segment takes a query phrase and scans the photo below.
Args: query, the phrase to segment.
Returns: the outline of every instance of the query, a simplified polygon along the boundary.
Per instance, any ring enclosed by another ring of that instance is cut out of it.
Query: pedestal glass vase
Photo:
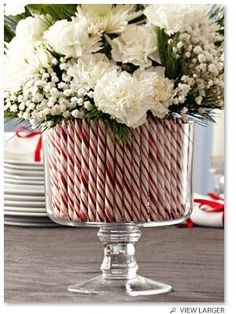
[[[98,236],[104,248],[104,257],[101,267],[102,274],[83,283],[76,284],[68,287],[69,291],[80,293],[116,295],[124,294],[131,296],[148,295],[166,293],[171,291],[171,286],[148,279],[137,275],[138,266],[135,257],[135,246],[141,235],[140,227],[154,227],[172,225],[182,222],[190,216],[192,209],[192,169],[193,147],[193,124],[184,122],[180,119],[164,120],[149,118],[146,123],[136,129],[131,129],[129,139],[126,144],[119,144],[101,122],[97,123],[90,123],[83,120],[78,120],[57,126],[45,133],[44,140],[45,173],[46,181],[46,197],[47,211],[50,218],[57,223],[70,226],[81,227],[99,227]]]

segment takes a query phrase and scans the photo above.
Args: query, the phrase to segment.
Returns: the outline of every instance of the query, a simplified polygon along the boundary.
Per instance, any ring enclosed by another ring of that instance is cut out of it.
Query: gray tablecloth
[[[106,302],[211,302],[224,302],[224,245],[223,241],[224,233],[223,229],[197,228],[188,229],[179,227],[151,228],[141,229],[143,235],[137,246],[137,258],[139,265],[139,274],[172,285],[175,290],[169,294],[156,296],[135,297],[131,298],[126,297],[112,298],[108,299],[103,297],[91,296],[81,296],[67,291],[68,285],[86,280],[98,274],[103,255],[102,245],[96,235],[97,229],[64,227],[52,228],[28,228],[9,226],[5,226],[5,302],[48,302],[52,303],[59,302],[81,303]]]

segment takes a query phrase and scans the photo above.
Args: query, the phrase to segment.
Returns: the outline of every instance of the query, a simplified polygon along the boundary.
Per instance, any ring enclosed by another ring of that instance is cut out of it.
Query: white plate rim
[[[22,201],[22,200],[31,202],[35,200],[39,200],[40,198],[40,200],[45,201],[45,196],[32,196],[28,195],[30,196],[22,195],[16,195],[8,194],[4,193],[4,200],[21,201]]]
[[[37,196],[44,196],[45,194],[46,193],[42,190],[43,191],[37,191],[39,192],[32,190],[28,190],[27,192],[23,190],[19,190],[13,189],[14,190],[4,189],[4,192],[10,194],[14,194],[15,196],[18,195],[22,195],[22,194],[26,196],[30,195]]]
[[[4,215],[11,216],[23,216],[40,217],[48,217],[48,215],[45,209],[45,212],[23,212],[15,211],[17,212],[11,211],[6,211],[4,208]]]
[[[43,161],[37,162],[35,162],[31,161],[33,162],[18,160],[14,160],[5,158],[4,161],[5,162],[11,164],[20,165],[18,164],[23,165],[28,165],[26,166],[33,165],[31,166],[43,165]]]
[[[35,208],[35,207],[37,208],[41,208],[45,206],[45,200],[44,202],[34,201],[36,202],[30,201],[27,202],[18,200],[17,203],[17,205],[13,203],[16,203],[16,201],[14,201],[4,200],[4,206],[10,207],[14,207],[15,205],[16,208],[21,207],[19,208],[24,207],[31,207],[31,206]],[[11,206],[11,204],[14,205],[14,206]]]

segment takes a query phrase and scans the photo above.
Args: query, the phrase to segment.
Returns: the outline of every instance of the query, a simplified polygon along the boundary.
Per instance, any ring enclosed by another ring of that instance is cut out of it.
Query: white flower
[[[72,21],[62,20],[58,21],[54,24],[45,32],[44,37],[50,45],[56,52],[64,55],[67,57],[72,57],[77,58],[89,53],[95,52],[99,50],[101,45],[99,36],[94,36],[90,37],[87,30],[88,26],[87,21],[83,18],[82,18],[76,22],[77,21]]]
[[[17,39],[18,43],[23,42],[22,44],[28,41],[36,42],[37,41],[42,40],[44,31],[46,30],[46,24],[43,16],[39,16],[35,15],[37,16],[31,17],[31,16],[26,18],[19,21],[16,27],[16,34],[15,38]]]
[[[148,81],[143,80],[139,80],[131,76],[129,73],[125,72],[118,73],[117,71],[112,71],[105,74],[98,82],[95,88],[94,95],[95,104],[99,110],[109,114],[119,122],[123,123],[130,127],[136,127],[144,123],[146,119],[146,113],[148,109],[149,104],[151,100],[152,87]]]
[[[114,60],[124,63],[132,63],[143,68],[150,66],[152,64],[150,59],[160,62],[159,55],[157,49],[157,41],[155,33],[152,27],[150,26],[132,25],[128,25],[119,37],[114,39],[111,41],[112,51],[112,56]]]
[[[17,24],[16,31],[16,35],[7,46],[5,58],[4,86],[6,90],[17,90],[30,76],[34,70],[39,68],[44,65],[46,66],[45,62],[49,61],[48,55],[45,51],[38,47],[40,44],[42,39],[43,33],[46,27],[44,20],[40,17],[36,16],[34,17],[28,17],[22,20]]]
[[[172,100],[174,95],[174,82],[166,78],[164,74],[165,68],[161,67],[151,67],[144,71],[138,70],[134,72],[134,76],[143,81],[146,80],[151,84],[152,88],[152,92],[150,95],[152,100],[150,104],[150,109],[154,115],[160,118],[164,118],[168,113],[169,111],[168,107],[172,104]]]
[[[76,63],[71,63],[68,69],[68,73],[72,78],[71,87],[81,87],[88,90],[90,89],[94,89],[97,82],[106,72],[111,71],[117,68],[115,64],[108,60],[108,59],[105,55],[101,53],[92,54],[78,59]]]
[[[73,117],[82,119],[84,117],[84,113],[83,112],[78,110],[79,109],[76,109],[72,111],[71,114]]]
[[[209,9],[207,5],[193,5],[189,4],[185,5],[181,4],[172,4],[154,5],[154,4],[148,6],[144,11],[144,13],[147,17],[149,22],[153,25],[158,26],[161,28],[165,29],[165,32],[170,35],[174,33],[179,32],[192,31],[192,27],[195,25],[199,25],[200,21],[206,28],[209,33],[209,26],[210,28],[212,23],[209,18],[207,14]]]
[[[12,15],[14,16],[25,12],[25,6],[30,3],[22,1],[15,2],[14,0],[14,2],[6,3],[4,7],[4,11],[5,15]]]
[[[85,17],[88,22],[88,29],[89,33],[93,34],[100,35],[105,32],[108,33],[121,33],[125,28],[129,21],[134,19],[142,14],[142,11],[136,11],[136,6],[131,4],[122,5],[118,4],[115,6],[111,4],[81,4],[81,6],[78,6],[77,11],[78,11],[76,19],[80,22],[80,19]]]

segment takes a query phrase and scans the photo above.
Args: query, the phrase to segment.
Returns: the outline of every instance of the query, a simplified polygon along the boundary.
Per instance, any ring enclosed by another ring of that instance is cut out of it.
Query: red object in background
[[[40,162],[41,160],[42,141],[42,135],[41,137],[42,132],[38,130],[32,131],[28,128],[24,126],[20,127],[18,127],[15,132],[17,137],[22,138],[28,138],[33,137],[40,134],[40,136],[35,149],[34,156],[34,161],[36,162]],[[28,131],[26,132],[20,133],[23,131]]]

